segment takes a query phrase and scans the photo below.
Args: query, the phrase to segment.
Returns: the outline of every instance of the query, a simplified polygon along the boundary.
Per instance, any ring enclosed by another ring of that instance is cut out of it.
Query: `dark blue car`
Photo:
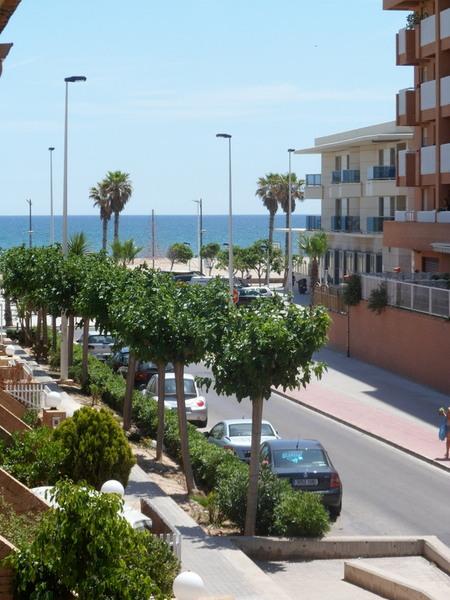
[[[303,439],[291,440],[279,439],[264,442],[261,446],[260,454],[262,463],[267,466],[279,477],[287,478],[294,490],[314,492],[321,494],[323,503],[328,509],[332,517],[336,518],[340,514],[342,506],[342,485],[339,476],[323,446],[317,440]]]

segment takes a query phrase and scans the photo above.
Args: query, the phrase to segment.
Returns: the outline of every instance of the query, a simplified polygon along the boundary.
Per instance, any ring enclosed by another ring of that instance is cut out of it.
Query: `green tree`
[[[98,489],[106,480],[116,479],[126,486],[131,468],[135,462],[130,446],[118,423],[111,413],[104,409],[97,411],[89,407],[84,407],[75,412],[73,416],[67,419],[55,430],[54,437],[67,450],[67,454],[62,464],[62,472],[75,481],[83,480]]]
[[[208,267],[210,276],[217,260],[218,255],[220,251],[220,244],[216,242],[212,242],[207,244],[201,248],[201,257],[207,260]]]
[[[261,425],[264,399],[270,399],[272,387],[281,387],[285,389],[293,389],[308,384],[313,375],[320,377],[325,366],[312,360],[313,354],[325,344],[329,318],[325,310],[321,307],[300,310],[297,306],[290,305],[286,307],[280,298],[275,297],[264,301],[255,301],[247,311],[231,311],[220,342],[213,353],[208,356],[207,363],[212,369],[216,390],[219,394],[236,395],[238,402],[249,396],[252,403],[252,435],[250,469],[245,528],[245,535],[254,535],[256,514],[259,467],[259,450],[261,438]]]
[[[178,563],[163,542],[155,539],[146,532],[135,531],[121,515],[123,501],[118,495],[97,493],[86,485],[76,486],[66,481],[58,483],[53,492],[53,499],[57,507],[46,512],[40,523],[34,540],[6,559],[16,572],[15,585],[15,596],[20,600],[42,600],[54,598],[68,600],[75,594],[79,600],[111,600],[146,600],[150,597],[160,600],[169,598],[173,580],[179,568]],[[162,560],[165,567],[160,571]]]
[[[269,250],[268,262],[270,263],[270,255],[273,248],[273,236],[275,216],[277,212],[279,203],[275,187],[278,181],[278,175],[273,173],[269,173],[264,176],[259,178],[257,184],[257,189],[255,194],[262,200],[263,204],[269,212],[269,232],[268,236]],[[266,284],[269,284],[270,280],[270,270],[268,267],[266,274]]]
[[[109,171],[103,181],[105,193],[110,203],[111,210],[114,215],[114,240],[119,240],[119,217],[125,206],[129,200],[132,194],[132,185],[129,174],[119,171]]]
[[[178,242],[171,245],[168,249],[167,253],[167,257],[171,262],[171,269],[172,271],[175,262],[179,262],[185,264],[193,258],[193,253],[191,248],[186,244]]]
[[[105,180],[90,188],[89,196],[94,202],[94,206],[100,209],[100,217],[102,224],[102,250],[107,251],[108,229],[108,225],[112,215],[112,209],[110,199],[107,193]]]
[[[319,280],[319,260],[326,255],[328,248],[328,241],[326,233],[321,231],[322,232],[317,232],[311,235],[302,235],[299,240],[299,251],[308,257],[311,261],[311,270],[310,272],[311,282],[310,286],[311,290],[311,302],[313,302],[314,287]]]

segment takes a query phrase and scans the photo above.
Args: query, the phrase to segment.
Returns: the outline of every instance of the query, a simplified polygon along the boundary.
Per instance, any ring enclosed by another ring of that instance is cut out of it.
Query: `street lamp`
[[[67,224],[67,183],[68,167],[67,163],[68,159],[68,84],[78,82],[86,82],[86,76],[71,76],[65,78],[65,116],[64,139],[64,167],[63,190],[63,216],[62,239],[62,247],[63,255],[67,257],[68,247]],[[67,315],[63,311],[61,318],[61,338],[60,375],[62,380],[68,379],[68,344]]]
[[[228,227],[229,261],[228,259],[229,282],[230,296],[234,295],[233,294],[234,283],[233,272],[233,247],[232,224],[232,181],[231,158],[231,140],[232,136],[230,134],[222,133],[218,133],[215,137],[220,138],[228,139],[229,159],[229,206]]]
[[[49,147],[50,165],[50,244],[54,244],[54,220],[53,199],[53,165],[52,156],[55,149],[54,147]]]
[[[291,156],[295,149],[290,148],[288,149],[289,161],[288,188],[288,210],[287,214],[288,220],[288,254],[287,258],[288,262],[287,283],[286,287],[288,293],[292,294],[293,289],[292,282],[292,232],[291,213],[292,209],[291,200],[292,193],[291,186]]]
[[[32,225],[32,200],[30,199],[26,199],[27,204],[28,202],[29,208],[29,228],[28,232],[29,236],[29,248],[33,247],[32,246],[32,232],[33,234]]]
[[[203,223],[202,202],[201,198],[198,200],[193,200],[193,202],[197,204],[198,210],[198,245],[199,267],[201,275],[203,275],[203,261],[201,255],[201,251],[203,244]]]

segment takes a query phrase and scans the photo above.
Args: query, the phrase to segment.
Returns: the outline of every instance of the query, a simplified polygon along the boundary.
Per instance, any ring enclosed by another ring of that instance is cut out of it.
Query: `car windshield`
[[[252,432],[252,423],[239,423],[237,424],[229,424],[229,437],[250,437]],[[263,423],[261,427],[261,436],[275,436],[274,432],[271,426],[267,423]]]
[[[197,396],[195,388],[194,381],[190,379],[184,379],[184,392],[186,397],[193,397]],[[176,384],[175,379],[165,379],[165,396],[176,396]]]
[[[156,369],[156,365],[154,363],[150,362],[141,362],[139,365],[139,369],[142,370],[154,370]]]
[[[114,344],[115,342],[114,338],[113,337],[109,335],[105,335],[104,338],[106,343],[110,344]]]
[[[294,449],[274,450],[274,466],[280,468],[296,470],[300,468],[302,469],[306,467],[323,467],[328,466],[328,462],[322,449],[316,448],[310,448],[306,449]]]
[[[93,344],[100,344],[107,343],[106,340],[105,336],[101,335],[90,335],[88,339],[88,343]]]

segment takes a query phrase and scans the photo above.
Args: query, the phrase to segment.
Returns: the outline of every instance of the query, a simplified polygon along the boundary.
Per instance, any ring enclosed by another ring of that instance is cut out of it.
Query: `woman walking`
[[[442,441],[446,440],[446,454],[445,459],[449,460],[450,442],[450,406],[446,410],[442,406],[439,410],[439,415],[443,418],[439,430],[439,436]]]

